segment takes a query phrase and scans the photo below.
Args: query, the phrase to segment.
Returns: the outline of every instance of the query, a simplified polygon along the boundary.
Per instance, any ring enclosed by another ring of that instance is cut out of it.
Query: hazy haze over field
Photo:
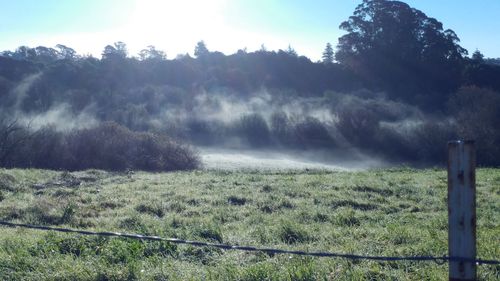
[[[372,168],[380,168],[388,165],[380,161],[359,154],[349,160],[337,159],[334,155],[328,160],[317,160],[322,158],[320,152],[286,152],[266,151],[244,150],[229,150],[200,148],[200,155],[205,169],[238,170],[295,170],[310,169],[340,171],[345,171],[362,170]]]

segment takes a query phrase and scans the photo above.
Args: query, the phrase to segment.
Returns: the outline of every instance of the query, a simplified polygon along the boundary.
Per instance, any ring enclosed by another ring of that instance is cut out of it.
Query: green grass
[[[200,171],[155,174],[149,173],[120,174],[93,170],[71,173],[37,170],[0,170],[0,220],[93,230],[129,232],[211,242],[312,251],[325,251],[373,255],[447,255],[446,170],[415,170],[406,168],[360,172],[292,171],[274,172],[270,171],[254,172]],[[448,267],[431,262],[383,262],[303,257],[234,251],[116,238],[108,238],[0,227],[0,280],[447,280]],[[485,259],[500,259],[500,169],[478,169],[477,176],[478,256]],[[477,268],[480,280],[499,280],[500,266],[482,265]]]

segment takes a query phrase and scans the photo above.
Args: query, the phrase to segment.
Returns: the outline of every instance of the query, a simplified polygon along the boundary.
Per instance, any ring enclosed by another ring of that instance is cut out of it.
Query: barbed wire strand
[[[16,227],[41,230],[62,232],[67,233],[75,233],[85,235],[112,237],[122,237],[142,240],[163,241],[178,244],[186,244],[199,247],[211,247],[229,250],[236,250],[256,252],[264,252],[270,254],[286,254],[306,256],[322,257],[341,258],[355,260],[395,261],[433,261],[439,264],[452,261],[455,262],[473,262],[479,265],[481,264],[500,265],[500,260],[473,259],[461,257],[441,256],[443,257],[429,256],[374,256],[351,254],[324,252],[308,252],[296,250],[290,250],[267,248],[248,246],[230,245],[226,244],[195,241],[173,238],[167,238],[156,236],[152,236],[136,234],[112,232],[99,232],[84,230],[25,224],[0,221],[0,225],[11,227]]]

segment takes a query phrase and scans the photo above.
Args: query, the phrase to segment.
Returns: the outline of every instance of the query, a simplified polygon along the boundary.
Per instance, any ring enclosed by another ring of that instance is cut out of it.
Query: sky
[[[105,46],[114,42],[121,41],[125,42],[131,56],[150,45],[166,52],[168,58],[174,58],[179,54],[193,53],[197,41],[204,40],[209,50],[231,54],[245,48],[249,51],[259,50],[263,44],[267,50],[287,49],[289,45],[296,50],[299,55],[305,55],[314,61],[319,60],[327,42],[335,46],[344,32],[338,28],[340,23],[352,15],[355,8],[362,0],[0,0],[0,50],[14,50],[20,45],[53,47],[59,43],[73,48],[80,54],[100,57]],[[461,45],[471,53],[478,49],[487,57],[500,58],[500,0],[406,0],[405,2],[442,22],[445,29],[453,29],[461,40]]]

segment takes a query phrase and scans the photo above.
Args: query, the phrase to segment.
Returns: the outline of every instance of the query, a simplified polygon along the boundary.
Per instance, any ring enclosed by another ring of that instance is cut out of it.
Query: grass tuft
[[[356,215],[355,211],[351,209],[343,209],[334,214],[334,218],[333,220],[336,225],[343,227],[349,227],[358,226],[362,225],[360,220]]]
[[[192,234],[200,238],[214,242],[223,243],[223,239],[222,232],[219,226],[218,226],[214,224],[202,224],[197,227],[195,227]]]
[[[142,203],[144,204],[140,204],[135,208],[137,212],[153,215],[161,218],[164,217],[165,213],[164,207],[161,204],[157,203]]]
[[[16,178],[13,176],[9,174],[5,173],[0,173],[0,190],[10,191],[12,192],[16,190]]]
[[[245,205],[247,199],[243,197],[233,196],[229,196],[227,202],[232,205],[237,205],[242,206],[240,205]]]
[[[283,243],[290,244],[303,243],[309,241],[311,237],[310,236],[308,232],[302,227],[298,224],[287,221],[284,221],[280,226],[278,230],[278,236]]]

